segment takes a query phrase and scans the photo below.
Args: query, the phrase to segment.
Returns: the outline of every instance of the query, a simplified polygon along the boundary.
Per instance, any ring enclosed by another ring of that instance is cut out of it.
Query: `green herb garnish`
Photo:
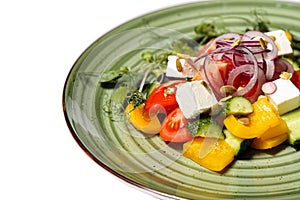
[[[139,90],[135,90],[132,95],[131,94],[130,100],[133,104],[134,108],[135,108],[144,103],[145,101],[144,97],[145,95],[141,92]]]
[[[103,72],[100,82],[103,83],[116,83],[118,80],[120,78],[125,74],[129,72],[130,70],[130,68],[126,66],[124,66],[117,70],[111,70]]]

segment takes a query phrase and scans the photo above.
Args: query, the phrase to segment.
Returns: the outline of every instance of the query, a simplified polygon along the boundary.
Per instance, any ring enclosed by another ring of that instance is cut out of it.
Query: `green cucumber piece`
[[[252,140],[244,139],[234,136],[229,130],[225,129],[223,131],[225,135],[225,142],[231,146],[235,151],[235,156],[237,157],[241,155],[242,153],[246,151],[251,144]]]
[[[288,142],[290,145],[300,147],[300,107],[287,113],[281,116],[283,120],[285,120],[289,129],[289,137]]]
[[[246,98],[242,96],[235,96],[228,100],[226,104],[226,115],[237,115],[235,116],[247,115],[253,112],[253,106],[251,102]]]
[[[223,133],[222,130],[221,126],[218,125],[214,120],[214,118],[204,116],[206,117],[188,122],[187,127],[187,128],[191,134],[195,137],[199,136],[204,137],[211,137],[223,139],[225,138]]]
[[[154,89],[158,87],[160,84],[159,82],[155,81],[149,85],[149,89],[147,91],[146,98],[148,98],[151,93],[152,93]]]

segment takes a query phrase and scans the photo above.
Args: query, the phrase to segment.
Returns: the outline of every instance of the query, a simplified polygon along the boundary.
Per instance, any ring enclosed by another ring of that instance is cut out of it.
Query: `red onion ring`
[[[271,45],[271,49],[268,49],[264,52],[259,52],[264,54],[263,55],[266,65],[266,79],[268,80],[272,80],[273,77],[275,72],[275,66],[273,60],[277,57],[278,51],[277,47],[272,39],[263,33],[259,31],[249,31],[245,33],[242,38],[243,39],[258,40],[256,39],[261,38],[268,42],[267,43]]]
[[[257,85],[255,89],[255,90],[252,95],[246,94],[248,95],[245,95],[247,99],[251,101],[253,104],[262,93],[262,90],[261,89],[263,84],[266,82],[265,75],[262,69],[259,68],[258,71],[258,77],[256,85],[257,83]]]
[[[293,65],[291,63],[284,59],[278,59],[274,62],[276,63],[275,65],[279,64],[278,63],[279,62],[284,65],[285,65],[285,70],[283,70],[289,73],[294,73],[295,70],[294,69]]]
[[[276,84],[272,82],[267,82],[262,85],[262,90],[264,93],[264,94],[268,95],[272,94],[276,92],[277,88]]]
[[[210,43],[210,44],[205,47],[201,55],[198,56],[201,57],[207,54],[207,51],[214,45],[223,41],[224,42],[233,42],[242,37],[241,36],[241,35],[237,33],[226,33],[222,35],[221,35],[216,38],[211,42]],[[229,45],[223,45],[225,46],[233,48],[233,46]]]
[[[203,68],[204,79],[205,77],[217,99],[220,99],[225,96],[220,92],[220,88],[225,84],[234,86],[237,82],[237,78],[241,75],[250,77],[250,79],[244,88],[239,90],[232,95],[237,96],[245,96],[254,102],[262,92],[262,85],[267,81],[273,80],[279,72],[286,71],[292,74],[294,70],[292,65],[288,61],[277,58],[278,49],[273,40],[262,32],[258,31],[249,31],[242,35],[235,33],[230,33],[224,34],[216,38],[208,45],[205,48],[200,56],[196,58],[194,62],[196,62],[205,57]],[[233,63],[234,68],[230,71],[226,82],[224,83],[216,62],[220,61],[225,60]],[[209,53],[207,52],[214,44],[218,47]],[[266,42],[267,49],[265,46],[264,41]],[[259,39],[263,39],[263,42]]]
[[[246,65],[242,65],[233,69],[229,74],[228,78],[227,85],[231,85],[235,86],[234,85],[236,81],[236,80],[239,76],[240,75],[246,72],[254,73],[253,72],[253,66],[249,64],[244,64]]]
[[[275,68],[274,61],[272,60],[265,60],[267,68],[266,66],[266,74],[265,72],[266,76],[267,81],[268,80],[272,80],[272,79],[274,76],[275,72]]]
[[[234,95],[238,96],[242,96],[248,93],[255,85],[258,78],[258,66],[257,61],[255,57],[249,49],[245,47],[237,47],[237,50],[240,50],[246,52],[251,58],[253,62],[253,75],[250,80],[247,84],[243,89],[237,91]]]
[[[220,89],[224,84],[220,73],[218,68],[216,64],[210,57],[206,57],[204,63],[204,72],[206,79],[216,98],[219,100],[225,95],[221,94]]]
[[[271,60],[276,58],[278,54],[278,50],[276,45],[275,44],[275,43],[270,37],[259,31],[248,31],[243,35],[242,40],[253,40],[253,39],[257,40],[258,37],[260,37],[264,39],[267,43],[271,44],[272,49],[267,53],[267,57],[265,57],[265,59],[269,59]]]

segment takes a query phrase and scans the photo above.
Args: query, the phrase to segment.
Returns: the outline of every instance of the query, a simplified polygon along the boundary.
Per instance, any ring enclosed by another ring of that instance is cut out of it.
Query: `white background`
[[[1,132],[0,145],[0,199],[6,200],[17,199],[43,200],[48,199],[83,199],[87,200],[114,199],[156,199],[128,185],[100,167],[85,154],[72,137],[65,122],[62,109],[62,95],[64,83],[68,73],[75,61],[86,48],[99,37],[108,31],[125,22],[148,12],[160,9],[169,6],[189,2],[185,0],[107,0],[54,0],[50,1],[34,0],[11,0],[0,2],[0,109],[0,128]]]
[[[72,137],[66,125],[62,110],[62,97],[63,87],[66,77],[74,62],[87,47],[99,37],[108,31],[125,22],[146,13],[173,5],[190,2],[193,0],[110,0],[106,1],[98,0],[54,0],[50,1],[32,0],[10,0],[0,2],[0,116],[0,134],[0,199],[33,199],[83,199],[87,200],[112,199],[138,199],[149,200],[154,198],[124,183],[100,167],[83,152]]]

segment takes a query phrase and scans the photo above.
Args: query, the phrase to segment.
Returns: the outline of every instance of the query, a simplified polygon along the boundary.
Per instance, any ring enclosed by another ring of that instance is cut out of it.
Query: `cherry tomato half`
[[[145,103],[145,111],[148,112],[157,114],[158,113],[162,113],[167,114],[174,110],[174,109],[178,107],[178,104],[176,100],[176,90],[177,90],[176,86],[179,84],[185,82],[180,80],[181,81],[172,81],[164,83],[159,86],[153,90],[153,91],[146,100]]]
[[[183,115],[182,110],[181,112],[180,108],[177,108],[171,112],[164,120],[160,131],[160,135],[165,141],[172,142],[178,142],[178,143],[182,142],[186,142],[190,140],[192,140],[193,136],[191,135],[186,127],[186,125],[188,121]]]
[[[205,48],[206,48],[210,45],[211,45],[212,42],[214,42],[214,39],[212,39],[204,45],[196,54],[196,57],[200,56],[203,52],[204,53]],[[209,53],[216,49],[217,45],[215,42],[206,52],[207,55]]]
[[[291,80],[296,87],[300,90],[300,71],[295,71],[293,74],[292,78],[291,79]]]
[[[227,60],[218,60],[220,61],[216,61],[215,63],[217,66],[219,70],[221,77],[223,81],[223,83],[226,83],[228,79],[229,74],[234,67],[233,63]]]

